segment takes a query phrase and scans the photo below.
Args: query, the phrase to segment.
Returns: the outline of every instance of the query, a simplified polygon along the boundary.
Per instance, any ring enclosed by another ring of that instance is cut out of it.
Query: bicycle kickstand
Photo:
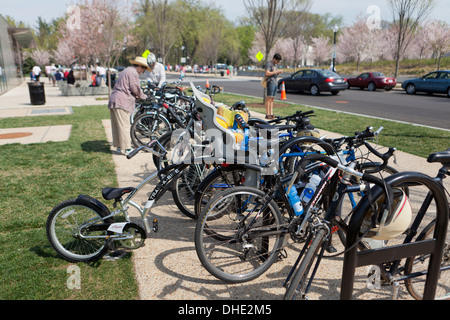
[[[392,285],[393,287],[393,291],[392,300],[398,300],[398,294],[400,289],[400,285],[397,281],[393,281]]]

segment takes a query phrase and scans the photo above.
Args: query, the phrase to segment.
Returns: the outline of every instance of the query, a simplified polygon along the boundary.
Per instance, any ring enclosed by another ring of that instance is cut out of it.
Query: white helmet
[[[409,199],[401,189],[393,189],[394,193],[394,198],[391,210],[385,210],[385,212],[381,214],[377,214],[375,221],[375,228],[372,224],[372,218],[373,212],[371,208],[367,212],[361,226],[361,232],[365,232],[370,228],[364,238],[369,238],[377,240],[389,240],[395,238],[405,232],[409,226],[412,218],[412,208]],[[384,194],[376,200],[378,207],[382,207],[385,198]]]
[[[152,53],[150,53],[147,57],[147,61],[148,65],[151,65],[156,63],[156,56]]]

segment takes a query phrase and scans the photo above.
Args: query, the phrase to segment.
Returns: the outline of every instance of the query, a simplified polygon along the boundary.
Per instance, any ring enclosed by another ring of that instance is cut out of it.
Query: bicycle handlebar
[[[328,156],[320,154],[311,154],[302,158],[296,170],[302,175],[307,165],[310,161],[320,161],[325,163],[329,165],[334,168],[337,168],[343,172],[362,180],[376,185],[385,190],[388,195],[387,197],[387,201],[388,206],[385,208],[390,208],[392,204],[393,196],[393,192],[392,188],[381,179],[372,175],[368,173],[362,173],[353,169],[340,164],[339,162],[333,159]]]
[[[147,150],[148,151],[154,155],[158,157],[162,157],[168,153],[158,140],[151,140],[147,145],[141,146],[136,149],[135,149],[132,151],[127,155],[127,159],[131,159],[143,149]],[[153,148],[154,144],[157,144],[162,151],[162,153],[160,153],[154,150]]]
[[[302,118],[314,113],[314,110],[310,110],[305,112],[299,111],[297,111],[294,115],[290,115],[285,117],[277,117],[276,119],[268,121],[268,123],[279,123],[284,120],[297,120],[299,116],[300,117]]]

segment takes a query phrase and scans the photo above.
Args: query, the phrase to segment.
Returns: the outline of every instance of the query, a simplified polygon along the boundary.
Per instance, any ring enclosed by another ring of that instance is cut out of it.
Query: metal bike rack
[[[447,199],[442,186],[430,177],[416,172],[403,172],[391,176],[385,179],[386,183],[395,186],[422,184],[427,187],[434,197],[437,209],[436,224],[433,239],[413,242],[384,248],[359,251],[356,244],[359,240],[359,231],[364,218],[364,215],[369,205],[368,201],[362,203],[354,213],[349,223],[349,229],[347,235],[347,239],[346,248],[354,247],[344,254],[344,259],[341,288],[341,300],[352,300],[356,268],[361,266],[374,265],[389,261],[394,261],[400,259],[423,254],[431,254],[425,285],[423,296],[423,300],[434,300],[440,272],[440,266],[444,248],[449,216],[449,207]],[[383,193],[382,188],[374,188],[372,196],[376,197]]]

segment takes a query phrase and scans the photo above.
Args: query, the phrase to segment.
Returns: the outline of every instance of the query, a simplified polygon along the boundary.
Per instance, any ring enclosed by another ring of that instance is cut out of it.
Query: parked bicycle
[[[393,175],[389,177],[379,186],[383,188],[391,187],[394,191],[394,195],[388,197],[393,200],[394,206],[387,206],[392,210],[382,210],[380,204],[388,198],[375,191],[364,196],[360,203],[365,215],[361,227],[359,239],[356,243],[362,250],[377,248],[400,243],[404,244],[421,241],[433,236],[437,210],[445,210],[443,214],[449,217],[449,206],[443,190],[439,195],[424,191],[423,175],[419,173],[408,172]],[[311,232],[301,252],[286,281],[287,290],[284,299],[292,299],[297,296],[303,299],[307,298],[308,294],[329,242],[332,226],[336,224],[343,230],[347,230],[347,224],[339,218],[336,212],[340,197],[352,186],[346,184],[345,176],[336,187],[336,199],[332,201],[324,217],[314,215],[310,223]],[[398,298],[399,282],[404,281],[407,289],[413,298],[422,299],[430,255],[420,255],[401,260],[390,261],[377,265],[381,277],[380,281],[392,285],[394,289],[393,298]],[[441,299],[450,299],[449,246],[450,237],[447,231],[436,298]],[[435,179],[441,183],[448,172],[450,161],[450,151],[430,155],[428,162],[441,162],[443,166]],[[337,168],[344,173],[355,177],[359,177],[355,173],[344,170],[332,159],[321,156],[315,156],[317,160],[324,161],[333,168]],[[408,197],[403,190],[406,186],[410,192]],[[321,197],[319,193],[314,195],[314,199]]]
[[[151,216],[151,208],[168,189],[173,180],[177,178],[188,165],[180,164],[170,166],[152,174],[144,179],[137,187],[115,188],[103,188],[102,193],[104,200],[113,201],[114,211],[110,211],[106,205],[99,200],[86,195],[80,194],[77,198],[64,201],[53,208],[47,220],[46,229],[48,240],[59,255],[66,260],[72,262],[90,262],[100,260],[109,250],[114,250],[117,246],[133,250],[140,248],[143,244],[149,233],[158,231],[158,220]],[[144,208],[132,200],[150,181],[163,177],[151,193]],[[153,150],[156,141],[146,146],[140,146],[126,157],[131,158],[144,149],[156,156],[164,155]],[[135,208],[139,211],[141,218],[139,223],[131,222],[128,212],[130,206]]]
[[[283,250],[286,244],[285,238],[288,234],[294,242],[304,242],[310,235],[312,231],[309,225],[310,218],[329,206],[333,193],[330,186],[323,190],[331,177],[324,170],[323,166],[315,164],[308,169],[308,173],[322,171],[321,181],[325,181],[316,188],[321,191],[320,200],[304,202],[304,209],[296,208],[300,203],[294,205],[288,196],[293,189],[299,175],[297,171],[292,175],[284,176],[280,173],[266,177],[266,181],[261,189],[244,186],[229,188],[216,194],[204,208],[197,222],[195,240],[197,255],[206,269],[214,276],[224,281],[237,283],[249,281],[261,275],[281,256],[285,254]],[[385,155],[381,155],[384,161],[382,166],[386,166],[389,158],[392,154],[389,150]],[[359,185],[352,192],[364,191]],[[364,173],[351,169],[360,175]],[[312,155],[322,155],[313,151]],[[372,176],[364,174],[368,180]]]

